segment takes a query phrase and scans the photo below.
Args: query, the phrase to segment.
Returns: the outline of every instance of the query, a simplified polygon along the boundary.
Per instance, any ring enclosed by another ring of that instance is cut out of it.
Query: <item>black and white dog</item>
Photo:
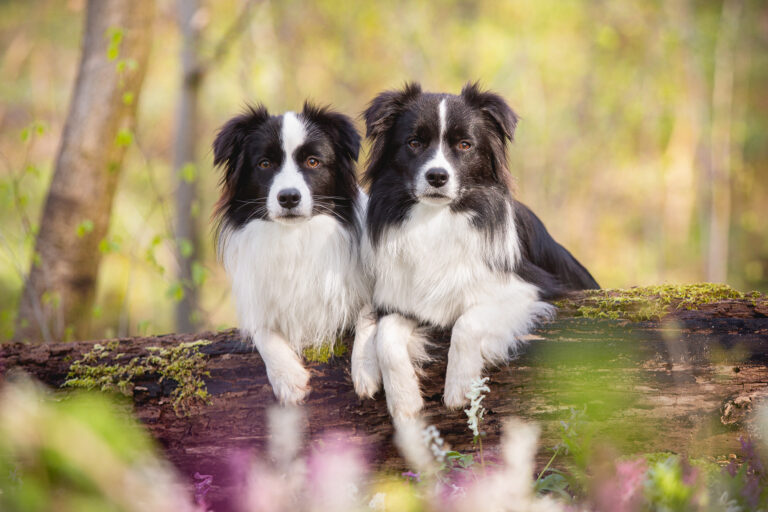
[[[250,108],[224,125],[214,141],[214,164],[223,166],[222,195],[217,207],[219,253],[231,282],[241,329],[253,342],[265,363],[269,380],[276,396],[282,403],[297,403],[304,399],[309,390],[309,375],[300,360],[302,348],[336,340],[339,334],[357,323],[358,335],[369,338],[375,323],[361,311],[370,301],[370,285],[364,274],[359,251],[366,197],[358,187],[355,170],[361,138],[348,117],[304,103],[303,112],[271,116],[264,107]]]
[[[372,147],[364,179],[370,184],[364,254],[374,278],[373,304],[379,323],[374,338],[362,338],[353,355],[353,379],[359,395],[370,396],[378,390],[382,377],[390,413],[396,418],[414,417],[423,406],[415,364],[425,353],[421,326],[452,328],[443,402],[452,409],[464,405],[473,380],[480,378],[485,365],[505,361],[537,321],[552,316],[554,307],[543,301],[569,290],[599,288],[592,276],[569,252],[551,238],[541,221],[525,206],[512,197],[505,145],[512,140],[517,121],[516,115],[501,97],[468,83],[459,95],[423,93],[418,84],[410,84],[400,91],[383,92],[371,102],[364,115]]]

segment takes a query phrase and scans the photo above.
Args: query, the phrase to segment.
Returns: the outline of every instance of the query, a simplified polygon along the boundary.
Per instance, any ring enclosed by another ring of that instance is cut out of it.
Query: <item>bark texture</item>
[[[46,200],[35,247],[35,253],[21,298],[15,339],[30,341],[45,341],[87,337],[91,317],[100,260],[99,244],[107,234],[112,206],[124,153],[131,142],[137,102],[146,69],[151,40],[155,0],[89,0],[87,8],[81,57],[75,86],[56,161],[55,170]]]
[[[184,296],[176,305],[176,331],[184,333],[193,332],[200,322],[196,317],[198,306],[198,288],[194,282],[193,265],[198,257],[199,245],[198,229],[195,216],[192,211],[193,205],[198,198],[196,156],[198,122],[199,118],[198,105],[203,76],[203,71],[199,56],[200,32],[199,24],[194,19],[200,8],[198,0],[178,0],[178,24],[182,37],[181,60],[181,85],[177,108],[173,167],[177,187],[175,195],[176,210],[175,217],[175,235],[177,242],[177,259],[179,263],[178,278],[183,285]]]
[[[580,429],[600,440],[609,440],[630,454],[666,451],[698,455],[723,456],[738,452],[738,438],[751,430],[750,410],[768,395],[768,303],[763,299],[726,300],[671,315],[661,322],[630,322],[569,317],[574,309],[564,310],[559,320],[543,326],[515,362],[488,371],[491,391],[483,403],[488,411],[481,427],[488,435],[483,445],[492,447],[499,437],[502,419],[513,415],[538,422],[543,427],[538,466],[542,468],[559,439],[560,421],[569,417],[571,407],[587,407],[589,414]],[[148,346],[169,346],[205,338],[213,342],[203,348],[210,376],[205,379],[212,403],[193,407],[187,416],[176,416],[169,401],[172,383],[159,383],[157,375],[144,376],[132,394],[136,414],[163,447],[167,456],[189,479],[196,472],[214,476],[211,496],[215,510],[227,509],[227,498],[236,482],[232,465],[245,453],[263,450],[268,439],[266,410],[275,403],[260,356],[233,329],[224,332],[122,339],[117,350],[130,356],[145,353]],[[344,430],[349,440],[364,447],[379,468],[405,469],[391,441],[392,429],[382,394],[374,400],[358,400],[352,388],[346,355],[324,363],[310,363],[312,392],[306,405],[308,444],[315,442],[325,431]],[[6,376],[20,369],[57,388],[65,380],[70,364],[94,344],[83,343],[36,345],[10,344],[0,348],[0,367]],[[422,380],[427,420],[438,427],[448,443],[458,450],[474,450],[463,411],[446,411],[441,402],[448,338],[445,333],[435,333],[435,362],[427,366]]]

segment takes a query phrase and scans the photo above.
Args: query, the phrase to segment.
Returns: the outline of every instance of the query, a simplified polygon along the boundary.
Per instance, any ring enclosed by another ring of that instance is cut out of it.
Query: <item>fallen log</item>
[[[720,295],[696,304],[658,294],[635,301],[630,293],[596,292],[575,295],[560,303],[560,318],[541,327],[519,357],[508,365],[489,370],[491,391],[482,404],[488,409],[482,426],[488,446],[498,439],[503,418],[513,415],[538,422],[542,428],[540,468],[560,439],[562,424],[576,410],[585,410],[580,426],[594,438],[608,440],[624,453],[671,452],[718,458],[737,451],[739,436],[751,433],[750,413],[768,394],[768,303],[764,295]],[[149,363],[133,376],[118,372],[113,379],[132,399],[135,413],[163,448],[167,457],[188,477],[196,472],[215,476],[209,497],[215,503],[225,503],[233,484],[231,461],[242,453],[262,450],[267,442],[266,410],[275,403],[260,357],[235,330],[189,335],[168,335],[104,341],[35,345],[9,344],[0,346],[0,373],[4,380],[20,369],[54,388],[60,388],[80,365],[121,364],[200,340],[210,341],[193,348],[199,371],[207,371],[200,382],[179,382],[156,363]],[[347,351],[324,362],[309,362],[312,391],[305,406],[309,444],[329,431],[344,431],[351,442],[364,446],[377,468],[405,469],[392,443],[392,428],[381,392],[374,400],[359,400],[352,389]],[[422,380],[427,422],[436,426],[453,449],[473,450],[464,412],[446,410],[440,402],[449,334],[435,333],[435,362],[427,366]]]

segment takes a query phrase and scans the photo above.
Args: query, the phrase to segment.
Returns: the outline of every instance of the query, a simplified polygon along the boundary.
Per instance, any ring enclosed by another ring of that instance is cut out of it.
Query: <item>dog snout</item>
[[[427,182],[432,186],[436,188],[439,188],[446,184],[449,178],[449,175],[446,169],[442,168],[430,168],[427,172],[425,176]]]
[[[284,208],[289,209],[296,207],[300,203],[301,199],[301,194],[298,189],[294,188],[288,188],[286,189],[280,190],[277,196],[277,200],[280,206]]]

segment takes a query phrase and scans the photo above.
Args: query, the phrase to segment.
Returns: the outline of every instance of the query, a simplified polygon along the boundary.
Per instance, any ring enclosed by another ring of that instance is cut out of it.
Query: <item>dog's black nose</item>
[[[277,196],[278,203],[283,207],[289,209],[294,207],[298,205],[301,199],[301,195],[299,191],[295,188],[288,188],[280,191]]]
[[[437,188],[441,187],[448,181],[449,177],[448,173],[445,169],[441,168],[432,168],[427,171],[426,175],[426,179],[429,184]]]

